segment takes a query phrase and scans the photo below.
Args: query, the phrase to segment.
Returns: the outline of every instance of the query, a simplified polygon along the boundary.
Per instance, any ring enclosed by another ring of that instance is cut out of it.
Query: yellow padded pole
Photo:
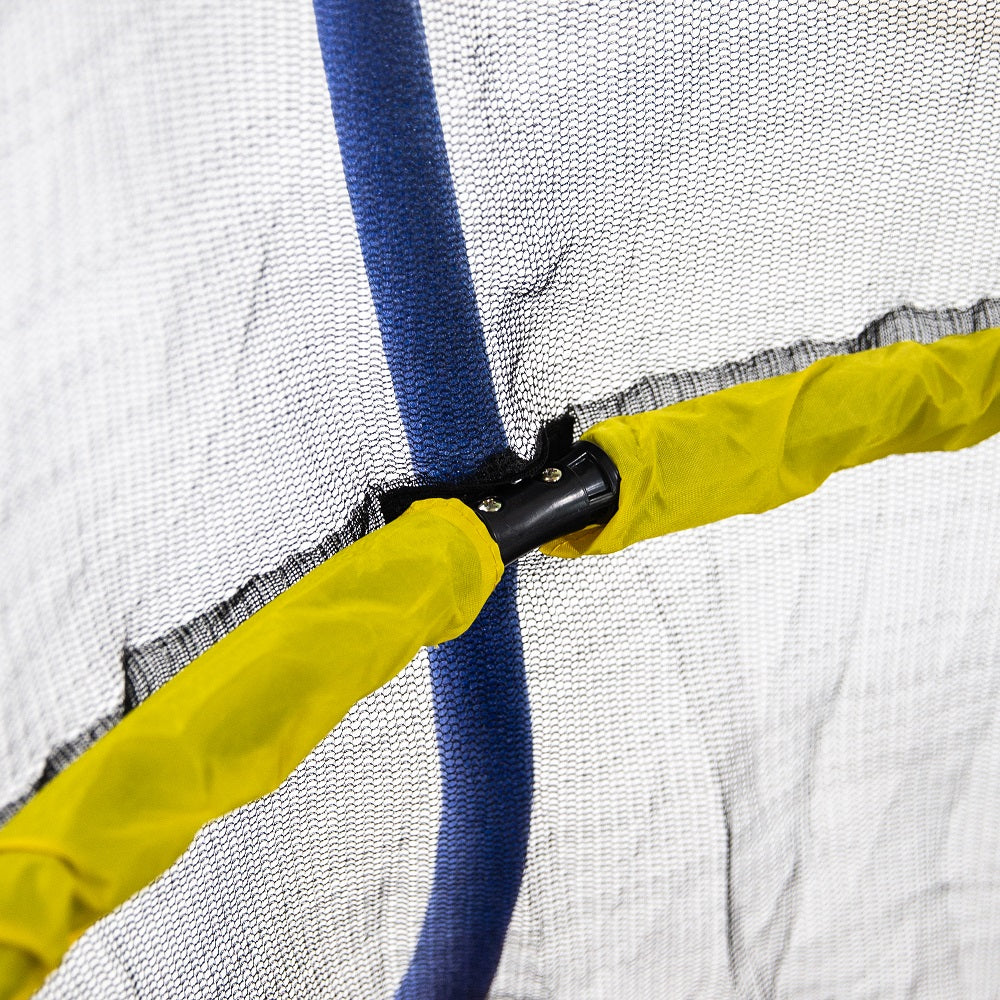
[[[470,626],[504,572],[498,549],[474,513],[457,500],[427,500],[414,504],[403,516],[327,560],[207,651],[145,701],[26,804],[0,832],[0,999],[13,1000],[30,996],[84,930],[164,871],[184,851],[203,824],[275,789],[355,703],[391,679],[422,647],[450,640]]]
[[[421,647],[452,639],[471,624],[504,571],[498,550],[473,512],[455,500],[427,500],[324,563],[196,660],[141,705],[29,802],[0,832],[0,1000],[29,997],[79,934],[171,865],[204,823],[273,790],[355,703],[394,676]],[[606,420],[583,436],[608,451],[622,474],[620,510],[607,525],[589,528],[544,547],[550,554],[566,556],[617,551],[633,542],[736,515],[764,511],[810,492],[835,471],[896,453],[961,449],[1000,431],[1000,330],[992,329],[923,345],[907,342],[857,354],[823,359],[802,372],[746,384],[643,415]]]
[[[800,372],[743,384],[658,410],[604,421],[582,436],[605,449],[621,470],[620,510],[606,525],[587,528],[543,547],[547,554],[564,557],[613,552],[642,540],[741,514],[760,513],[814,491],[831,473],[897,453],[954,450],[972,445],[1000,431],[1000,328],[947,337],[927,346],[908,341],[859,353],[822,359]]]

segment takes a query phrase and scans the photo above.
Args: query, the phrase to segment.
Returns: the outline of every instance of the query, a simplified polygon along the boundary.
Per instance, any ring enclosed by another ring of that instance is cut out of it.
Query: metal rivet
[[[494,497],[487,497],[480,502],[478,509],[483,512],[490,513],[499,511],[502,507],[501,501]]]
[[[559,481],[562,477],[562,470],[556,467],[548,467],[543,470],[541,474],[541,479],[547,483],[554,483]]]

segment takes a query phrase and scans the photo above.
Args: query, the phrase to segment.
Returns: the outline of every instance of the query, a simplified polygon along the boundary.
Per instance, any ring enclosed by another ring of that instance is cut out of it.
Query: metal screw
[[[499,511],[502,507],[501,501],[494,497],[487,497],[480,502],[478,509],[483,512],[490,513]]]
[[[541,479],[547,483],[557,483],[562,477],[562,470],[556,467],[548,467],[543,470],[541,474]]]

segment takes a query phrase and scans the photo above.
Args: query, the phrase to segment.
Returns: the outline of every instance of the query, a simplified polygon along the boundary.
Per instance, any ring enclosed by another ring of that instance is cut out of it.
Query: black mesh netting
[[[381,523],[383,487],[410,480],[410,466],[342,173],[310,3],[10,3],[0,16],[0,367],[3,383],[0,522],[0,816],[5,816],[132,705],[325,556]],[[835,475],[819,492],[768,514],[708,526],[573,564],[532,555],[521,562],[518,599],[532,716],[535,780],[528,862],[492,997],[994,997],[1000,980],[1000,443],[989,441],[961,453],[903,456]],[[804,366],[817,357],[1000,325],[1000,3],[440,3],[421,4],[441,116],[501,412],[515,452],[529,457],[541,424],[568,410],[583,425]],[[206,827],[176,866],[80,940],[41,993],[50,998],[391,997],[409,964],[431,886],[441,787],[427,662],[424,656],[355,709],[275,794]]]

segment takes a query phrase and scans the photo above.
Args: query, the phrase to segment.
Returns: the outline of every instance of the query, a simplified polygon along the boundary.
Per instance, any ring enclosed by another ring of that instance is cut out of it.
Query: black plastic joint
[[[509,563],[541,545],[588,526],[607,522],[618,510],[620,475],[613,461],[601,448],[589,442],[577,442],[566,454],[529,476],[519,477],[508,483],[483,487],[482,491],[463,497],[487,528],[499,548],[504,564]]]

